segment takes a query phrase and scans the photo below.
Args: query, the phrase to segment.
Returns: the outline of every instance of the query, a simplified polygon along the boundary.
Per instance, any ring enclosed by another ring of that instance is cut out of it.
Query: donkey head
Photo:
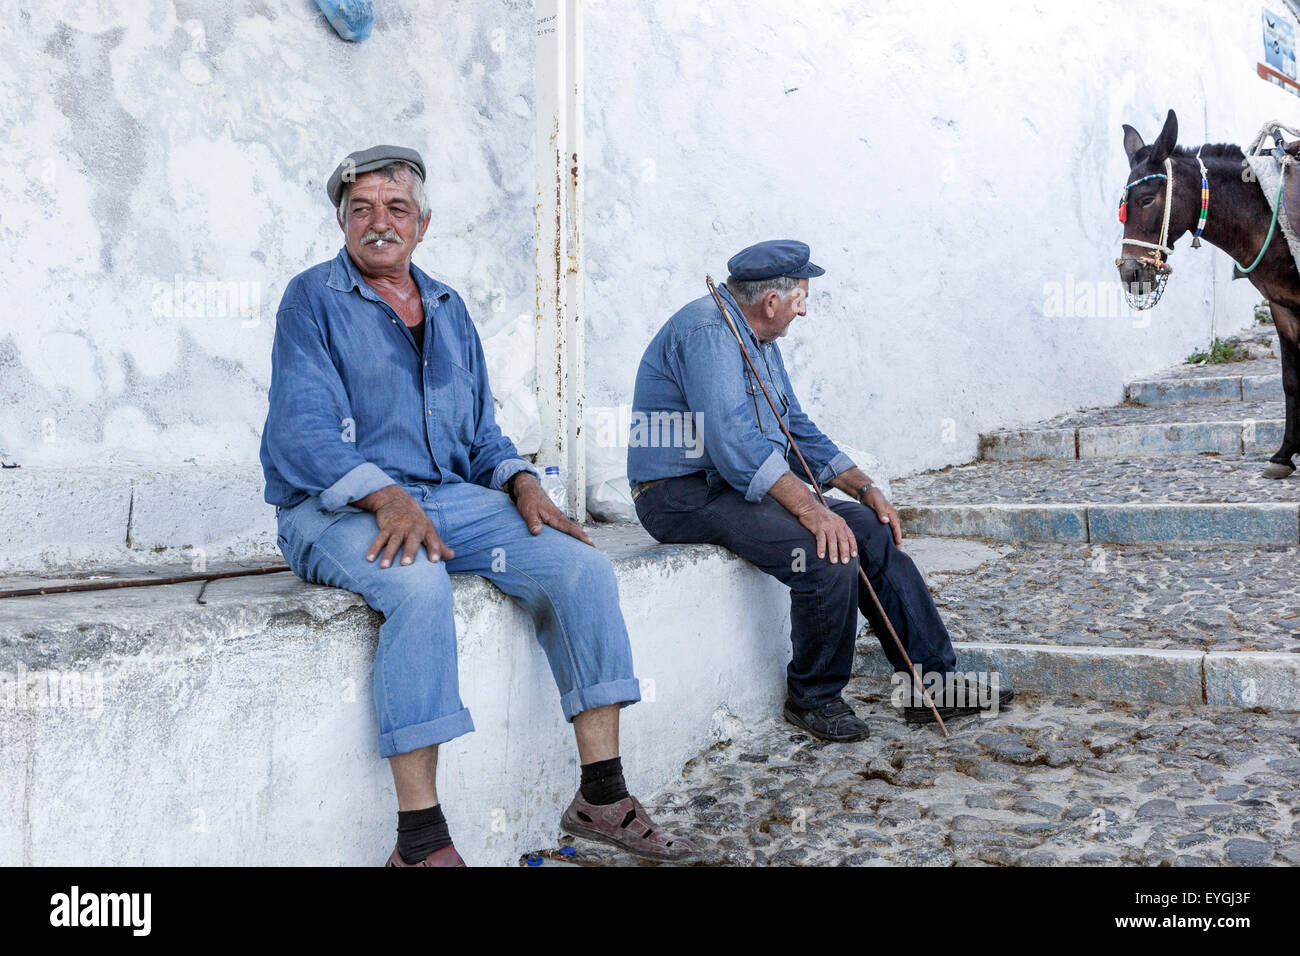
[[[1163,129],[1153,144],[1146,145],[1137,130],[1125,123],[1123,144],[1131,166],[1120,208],[1120,216],[1124,226],[1125,243],[1116,263],[1129,303],[1137,308],[1150,308],[1158,301],[1170,270],[1164,259],[1167,255],[1144,246],[1131,244],[1131,239],[1155,245],[1161,242],[1166,196],[1165,160],[1172,154],[1177,142],[1178,125],[1175,111],[1169,110]],[[1171,232],[1164,241],[1168,244],[1176,234]]]

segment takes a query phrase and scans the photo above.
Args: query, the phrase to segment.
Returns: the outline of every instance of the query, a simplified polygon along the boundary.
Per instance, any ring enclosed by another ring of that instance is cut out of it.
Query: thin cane
[[[718,292],[711,275],[706,275],[706,283],[730,330],[740,346],[742,356],[761,388],[783,433],[796,454],[820,503],[827,506],[817,481],[792,436],[785,425],[751,359],[736,326]],[[909,671],[929,708],[937,721],[945,737],[950,735],[903,645],[886,614],[865,572],[860,565],[859,574],[875,607],[900,653],[907,664]]]

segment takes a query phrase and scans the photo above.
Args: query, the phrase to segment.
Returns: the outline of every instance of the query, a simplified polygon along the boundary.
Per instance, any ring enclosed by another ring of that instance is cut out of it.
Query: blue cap
[[[795,240],[769,240],[749,246],[732,257],[727,264],[730,276],[742,281],[755,281],[783,276],[795,278],[814,278],[824,274],[825,270],[811,262],[809,245]]]

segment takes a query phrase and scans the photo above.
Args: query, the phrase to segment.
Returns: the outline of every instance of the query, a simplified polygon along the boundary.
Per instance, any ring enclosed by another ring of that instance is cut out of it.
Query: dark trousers
[[[710,482],[703,472],[667,480],[648,488],[635,499],[638,516],[645,529],[661,543],[713,543],[729,549],[790,587],[792,658],[787,671],[788,696],[795,706],[806,709],[819,707],[838,697],[851,676],[860,608],[896,671],[907,669],[857,572],[861,563],[907,653],[922,674],[956,670],[952,644],[922,576],[911,559],[894,544],[889,526],[881,523],[873,510],[855,502],[828,499],[828,506],[847,522],[858,543],[858,557],[842,565],[817,558],[816,539],[785,507],[768,495],[753,504],[714,473]]]

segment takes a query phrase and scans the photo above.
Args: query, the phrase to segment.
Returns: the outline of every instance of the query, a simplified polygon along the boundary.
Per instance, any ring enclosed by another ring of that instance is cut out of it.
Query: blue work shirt
[[[716,472],[750,501],[759,501],[782,475],[791,470],[802,480],[808,480],[763,394],[742,358],[739,345],[709,294],[677,311],[649,343],[638,368],[632,406],[628,456],[629,484],[705,471]],[[776,342],[761,344],[729,291],[723,286],[718,289],[744,341],[750,358],[820,485],[856,464],[810,421],[796,399]]]
[[[333,512],[385,486],[471,482],[497,490],[519,470],[536,473],[497,426],[480,338],[459,294],[411,264],[410,271],[421,295],[425,317],[423,352],[400,317],[363,278],[344,247],[333,260],[320,263],[294,277],[287,285],[276,316],[268,412],[259,453],[266,481],[265,501],[286,508],[317,494],[323,508]]]

